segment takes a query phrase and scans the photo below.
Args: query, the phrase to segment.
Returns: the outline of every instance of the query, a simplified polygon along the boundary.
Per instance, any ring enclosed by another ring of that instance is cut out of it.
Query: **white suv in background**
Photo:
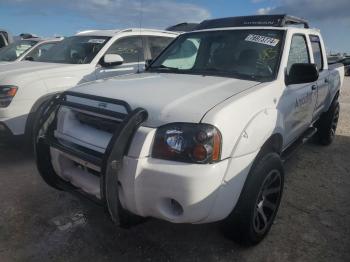
[[[35,114],[42,105],[55,94],[81,83],[126,74],[130,74],[145,70],[145,61],[156,57],[179,33],[148,29],[128,29],[126,30],[94,30],[81,32],[74,36],[66,38],[51,49],[44,55],[34,61],[24,61],[17,63],[11,63],[0,67],[0,139],[4,140],[14,136],[30,135],[32,130],[32,124],[35,118]]]

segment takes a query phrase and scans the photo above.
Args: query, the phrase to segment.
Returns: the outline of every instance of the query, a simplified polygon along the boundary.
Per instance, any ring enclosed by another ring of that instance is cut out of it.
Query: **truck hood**
[[[5,62],[7,61],[0,61],[0,66],[8,65],[13,63],[17,61]]]
[[[92,82],[75,87],[71,91],[93,95],[107,97],[126,101],[134,109],[138,107],[142,107],[148,111],[149,117],[147,121],[144,125],[150,127],[156,127],[173,122],[187,122],[198,123],[208,111],[223,101],[250,88],[259,84],[258,82],[229,78],[208,76],[177,74],[157,73],[141,73],[143,74],[130,75]]]
[[[34,73],[42,75],[47,74],[49,75],[64,71],[70,71],[82,66],[87,66],[85,65],[74,65],[68,64],[48,63],[38,62],[22,61],[18,61],[20,62],[15,62],[0,64],[0,81],[5,79],[8,81],[12,81],[13,78],[18,78],[22,76],[27,75],[31,77],[35,77]],[[15,82],[10,84],[16,84]]]

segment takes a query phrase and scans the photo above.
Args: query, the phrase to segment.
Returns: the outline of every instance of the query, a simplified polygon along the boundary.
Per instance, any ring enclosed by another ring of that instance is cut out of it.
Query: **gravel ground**
[[[350,78],[347,78],[341,98],[341,119],[335,143],[329,147],[323,147],[308,143],[286,163],[287,178],[284,195],[276,221],[268,237],[258,246],[251,248],[243,248],[224,238],[218,229],[218,224],[202,225],[176,225],[152,219],[129,230],[125,230],[114,227],[105,212],[94,205],[83,202],[66,193],[56,191],[50,188],[40,179],[35,167],[33,157],[19,146],[14,149],[4,146],[0,147],[0,262],[15,261],[320,261],[350,261],[350,105]]]

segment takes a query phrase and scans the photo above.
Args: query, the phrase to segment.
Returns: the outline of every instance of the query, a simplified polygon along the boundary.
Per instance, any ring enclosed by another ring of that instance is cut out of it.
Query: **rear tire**
[[[284,179],[284,171],[280,157],[277,153],[269,152],[257,158],[249,174],[236,207],[223,223],[224,234],[229,238],[241,244],[250,246],[258,244],[268,233],[272,225],[278,210],[283,191]]]
[[[333,142],[336,134],[336,131],[339,119],[340,107],[338,100],[335,100],[330,107],[328,111],[323,114],[319,120],[316,125],[318,129],[317,136],[318,142],[322,145],[328,146],[329,145]]]

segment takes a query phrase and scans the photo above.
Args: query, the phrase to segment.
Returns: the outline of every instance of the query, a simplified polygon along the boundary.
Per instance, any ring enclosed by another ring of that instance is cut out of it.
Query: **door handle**
[[[317,89],[317,85],[312,85],[311,88],[313,91]]]

